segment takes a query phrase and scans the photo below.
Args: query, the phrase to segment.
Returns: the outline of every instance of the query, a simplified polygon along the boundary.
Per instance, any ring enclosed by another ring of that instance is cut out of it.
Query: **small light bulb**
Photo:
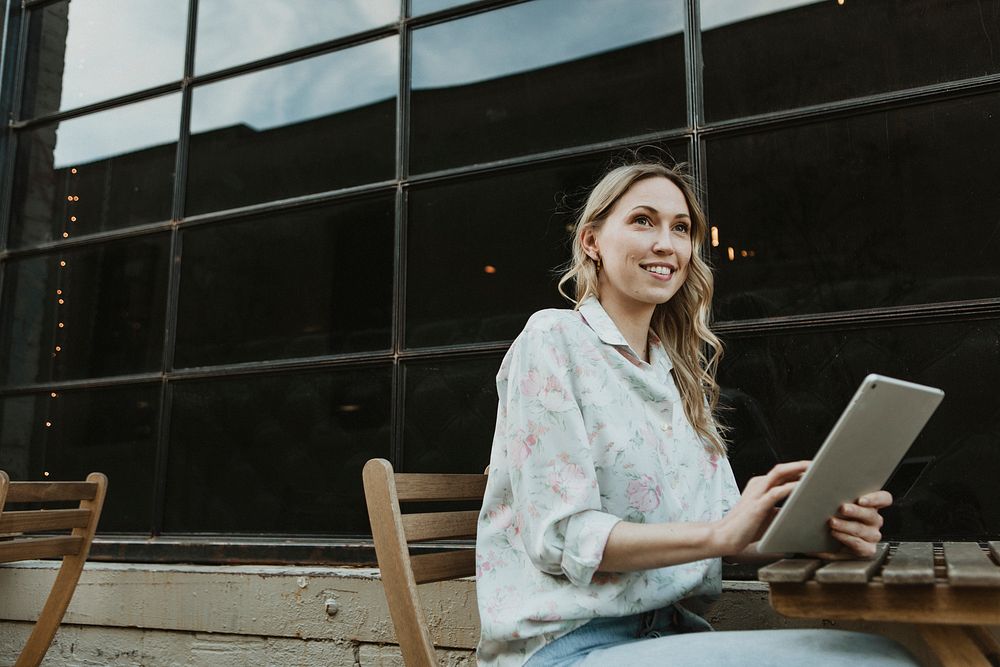
[[[64,305],[64,299],[61,298],[57,300],[60,305]]]
[[[51,427],[52,425],[53,424],[49,421],[46,421],[45,424],[46,427]]]
[[[71,201],[70,202],[74,201],[74,199],[72,195],[68,196],[67,197],[67,201]]]
[[[62,236],[64,237],[62,238],[67,238],[69,237],[69,233],[67,232],[63,232]]]
[[[58,325],[59,328],[64,328],[64,326],[65,326],[63,322],[59,322]]]
[[[53,398],[55,398],[59,395],[55,392],[51,392],[50,396]]]
[[[55,349],[56,352],[60,352],[62,348],[60,347],[62,346],[56,346]]]
[[[711,243],[712,247],[719,247],[719,234],[718,227],[714,226],[711,229]]]
[[[50,476],[50,473],[48,471],[44,471],[43,474],[43,476],[48,477]]]
[[[75,216],[71,216],[70,219],[71,222],[75,222],[77,221],[77,217]]]
[[[732,262],[735,258],[735,252],[734,248],[730,247],[727,247],[727,251],[728,259]]]
[[[62,295],[63,293],[64,292],[60,289],[57,289],[56,292],[57,295]]]
[[[67,265],[66,261],[62,260],[59,262],[60,267],[66,267]]]
[[[70,170],[72,174],[77,174],[78,172],[79,171],[75,168],[71,168],[71,170]]]
[[[496,267],[491,265],[486,265],[484,268],[484,272],[488,274],[495,274],[497,271]]]

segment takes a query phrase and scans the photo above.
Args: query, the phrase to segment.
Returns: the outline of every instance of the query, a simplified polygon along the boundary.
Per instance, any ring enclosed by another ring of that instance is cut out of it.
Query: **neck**
[[[644,361],[648,362],[649,358],[648,347],[648,333],[655,305],[634,302],[624,303],[610,296],[606,298],[599,295],[598,298],[602,306],[624,337],[626,341],[635,353]]]

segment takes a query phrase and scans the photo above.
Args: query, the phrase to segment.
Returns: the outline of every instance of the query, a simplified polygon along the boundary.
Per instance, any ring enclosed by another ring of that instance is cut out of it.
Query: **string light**
[[[732,262],[735,258],[735,251],[733,247],[727,247],[727,251],[728,259]]]
[[[497,271],[496,267],[491,265],[486,265],[484,268],[484,272],[487,274],[495,274]]]
[[[65,324],[63,322],[59,322],[58,325],[59,328],[64,328]]]
[[[719,247],[719,232],[718,227],[712,225],[711,230],[711,243],[712,247]]]
[[[61,346],[57,346],[59,345],[55,346],[55,350],[57,353],[61,351],[62,350]]]
[[[52,426],[52,423],[50,421],[46,421],[45,424],[45,425],[47,428]]]
[[[60,267],[66,267],[67,265],[66,261],[62,260],[59,262]]]
[[[64,237],[62,238],[67,238],[69,237],[69,233],[67,232],[63,232],[62,236]]]
[[[60,305],[64,305],[65,302],[64,299],[60,298],[59,300],[58,298],[58,302]]]
[[[58,394],[55,392],[51,392],[50,395],[53,398],[57,398]]]
[[[748,252],[745,250],[741,250],[740,252],[740,256],[742,257],[746,257],[748,256]]]
[[[64,292],[60,289],[57,289],[56,292],[57,295],[62,295],[63,293]]]
[[[44,471],[43,474],[44,477],[49,477],[50,475],[49,471]]]
[[[70,216],[70,220],[71,222],[75,222],[77,221],[77,217],[75,216]]]
[[[77,174],[78,172],[77,168],[71,168],[71,170],[70,170],[72,174]]]
[[[66,200],[71,202],[75,200],[74,199],[72,195],[68,195]]]

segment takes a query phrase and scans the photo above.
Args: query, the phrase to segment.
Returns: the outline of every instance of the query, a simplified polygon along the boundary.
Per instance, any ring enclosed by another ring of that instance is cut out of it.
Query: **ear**
[[[597,261],[600,256],[600,253],[597,241],[597,237],[594,228],[590,226],[585,226],[580,231],[579,238],[581,245],[585,252],[592,260]]]

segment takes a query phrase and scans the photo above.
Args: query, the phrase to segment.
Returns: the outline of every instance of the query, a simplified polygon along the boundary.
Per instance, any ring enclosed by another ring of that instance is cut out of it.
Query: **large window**
[[[103,469],[112,478],[99,555],[158,557],[180,543],[207,560],[328,558],[367,533],[359,470],[370,456],[388,456],[401,471],[481,471],[488,461],[496,403],[494,377],[504,352],[533,310],[567,305],[556,292],[557,268],[568,259],[567,228],[587,186],[628,150],[690,165],[702,189],[713,229],[708,254],[717,271],[716,327],[729,349],[719,377],[733,438],[731,457],[741,483],[779,460],[812,456],[863,375],[880,372],[942,387],[947,398],[889,485],[900,497],[887,519],[886,536],[903,539],[996,539],[1000,534],[995,478],[1000,477],[1000,415],[992,388],[1000,381],[1000,191],[994,183],[1000,168],[1000,9],[974,0],[587,0],[321,0],[245,2],[237,0],[0,0],[5,9],[0,112],[11,119],[0,140],[0,466],[19,479],[61,479]]]

